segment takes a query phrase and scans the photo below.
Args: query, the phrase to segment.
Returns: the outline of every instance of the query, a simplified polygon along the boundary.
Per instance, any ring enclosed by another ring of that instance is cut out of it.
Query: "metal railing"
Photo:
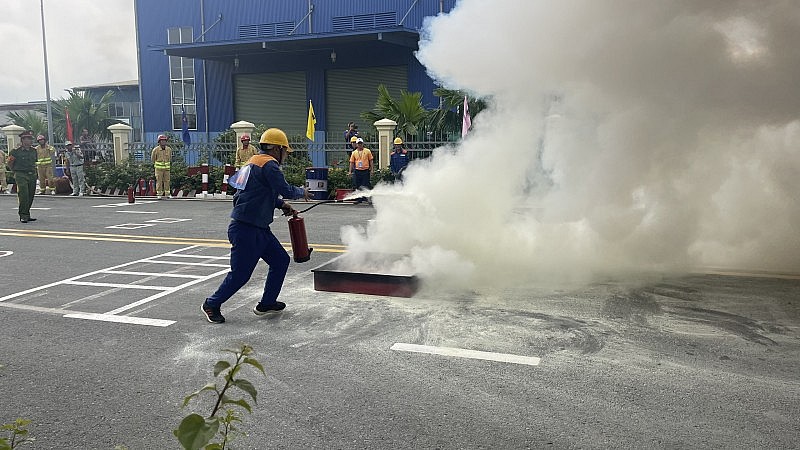
[[[238,145],[234,143],[199,143],[193,144],[171,143],[173,161],[182,161],[188,166],[196,166],[202,164],[208,164],[212,166],[220,166],[234,163],[236,150]],[[292,156],[296,158],[306,158],[312,161],[321,161],[324,154],[324,164],[328,167],[347,167],[352,149],[344,143],[336,142],[315,143],[311,142],[297,142],[291,144],[293,150]],[[430,157],[437,149],[452,151],[452,142],[434,141],[424,142],[406,142],[405,147],[409,152],[409,159],[413,160]],[[149,162],[151,153],[156,144],[137,142],[128,144],[129,153],[134,161]],[[367,149],[371,147],[376,163],[380,164],[377,143],[373,145],[367,145]],[[113,162],[113,148],[110,155]]]

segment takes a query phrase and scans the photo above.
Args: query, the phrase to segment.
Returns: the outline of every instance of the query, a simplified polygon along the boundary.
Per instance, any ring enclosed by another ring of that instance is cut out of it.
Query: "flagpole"
[[[53,132],[52,113],[50,89],[49,79],[48,64],[45,30],[44,11],[43,0],[40,0],[41,21],[42,33],[43,54],[44,58],[45,83],[46,85],[46,109],[48,132],[48,141],[52,146],[53,140]]]

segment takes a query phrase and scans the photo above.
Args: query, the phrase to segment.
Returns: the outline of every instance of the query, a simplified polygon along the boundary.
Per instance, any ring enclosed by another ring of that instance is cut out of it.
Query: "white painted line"
[[[509,354],[479,351],[474,350],[444,347],[439,347],[402,343],[395,343],[390,350],[423,353],[466,358],[486,360],[535,366],[540,364],[540,358],[536,357],[531,357]]]
[[[2,257],[9,256],[13,254],[13,251],[0,251],[0,257]]]
[[[122,213],[141,214],[157,214],[160,212],[156,211],[132,211],[124,210],[120,210],[115,212]]]
[[[187,221],[191,221],[192,219],[169,218],[168,218],[162,218],[158,219],[155,219],[146,221],[146,222],[161,223],[174,223]]]
[[[133,284],[104,283],[93,282],[74,281],[67,281],[62,284],[87,286],[106,287],[126,289],[133,289],[156,290],[162,291],[167,290],[171,290],[171,288],[160,286],[141,285]]]
[[[106,228],[115,229],[136,229],[140,228],[151,227],[155,225],[153,224],[143,224],[125,223],[127,224],[123,224],[111,226],[104,227]]]
[[[109,270],[114,270],[120,268],[125,267],[144,262],[149,262],[151,259],[166,256],[170,256],[182,251],[194,249],[199,246],[194,245],[178,249],[162,254],[147,258],[133,261],[87,273],[79,275],[63,280],[37,287],[0,297],[0,302],[6,301],[24,295],[53,287],[68,281],[72,281],[98,274],[102,273]]]
[[[157,201],[139,201],[135,203],[122,202],[124,203],[117,203],[98,205],[93,205],[93,207],[102,208],[109,208],[127,206],[133,206],[141,204],[155,203]]]
[[[61,315],[71,313],[72,311],[66,309],[60,308],[52,308],[21,304],[17,303],[0,303],[0,307],[3,307],[16,309],[32,311],[50,313],[57,314]]]
[[[117,314],[147,303],[153,300],[163,297],[186,287],[200,283],[226,273],[229,272],[226,265],[226,269],[209,275],[204,278],[191,281],[175,287],[172,290],[159,293],[125,306],[116,309],[108,312],[107,314]]]
[[[63,316],[67,318],[72,318],[120,323],[141,325],[145,325],[161,327],[166,327],[176,322],[177,321],[145,318],[126,316],[119,316],[107,314],[85,313],[71,313]]]
[[[192,266],[213,267],[231,267],[226,264],[199,263],[180,262],[174,261],[162,261],[148,260],[146,261],[139,261],[142,262],[152,264],[165,264],[187,266]],[[168,255],[171,256],[179,256],[177,255]]]
[[[227,257],[208,257],[200,255],[185,255],[180,252],[191,250],[201,246],[193,245],[154,256],[83,274],[67,279],[1,297],[1,302],[60,285],[68,284],[79,285],[98,286],[127,289],[153,289],[163,291],[133,303],[116,309],[105,314],[87,313],[59,308],[47,308],[15,303],[0,303],[0,307],[5,307],[60,314],[64,317],[164,327],[171,325],[176,321],[116,315],[122,312],[132,309],[185,288],[227,273],[229,265],[190,263],[183,263],[182,265],[209,266],[225,268],[211,274],[203,276],[168,273],[164,274],[144,272],[132,272],[116,270],[136,264],[149,263],[155,263],[181,265],[177,262],[172,263],[154,260],[158,258],[176,256],[220,259],[227,259]],[[76,281],[89,276],[108,273],[117,273],[160,277],[158,276],[188,278],[192,280],[177,286],[169,287],[126,284],[100,283]]]
[[[29,209],[34,210],[42,210],[44,211],[52,209],[49,207],[32,207]]]
[[[188,278],[201,279],[206,277],[202,275],[179,274],[169,273],[157,273],[147,272],[125,271],[105,271],[104,274],[112,274],[129,275],[146,276],[161,277],[184,278]]]
[[[200,259],[208,259],[227,260],[231,257],[229,256],[210,256],[200,255],[180,254],[173,254],[168,256],[173,257],[193,258]]]

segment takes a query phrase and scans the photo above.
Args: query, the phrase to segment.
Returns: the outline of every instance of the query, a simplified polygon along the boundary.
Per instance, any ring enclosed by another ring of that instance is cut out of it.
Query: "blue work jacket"
[[[282,198],[293,199],[304,197],[304,189],[289,185],[280,169],[276,159],[266,154],[260,153],[251,157],[246,164],[250,166],[250,173],[245,185],[244,189],[238,190],[234,196],[231,218],[261,228],[268,228],[273,221],[274,210],[283,206],[284,202]]]

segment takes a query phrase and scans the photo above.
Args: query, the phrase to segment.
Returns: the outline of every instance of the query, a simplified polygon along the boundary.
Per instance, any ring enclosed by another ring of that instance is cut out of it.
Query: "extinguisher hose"
[[[334,203],[337,201],[333,200],[324,200],[326,201],[321,201],[303,210],[297,212],[297,214],[305,213],[306,212],[313,208],[322,204],[330,203]]]

